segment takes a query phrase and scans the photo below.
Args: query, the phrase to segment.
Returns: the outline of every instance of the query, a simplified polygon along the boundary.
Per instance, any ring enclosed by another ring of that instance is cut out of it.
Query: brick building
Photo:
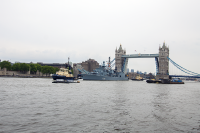
[[[99,67],[99,63],[93,59],[90,59],[86,61],[81,63],[81,65],[83,68],[84,69],[87,71],[91,72],[95,69]]]

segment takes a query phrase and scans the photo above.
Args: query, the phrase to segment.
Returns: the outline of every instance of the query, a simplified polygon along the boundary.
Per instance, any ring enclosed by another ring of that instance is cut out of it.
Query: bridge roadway
[[[200,78],[200,76],[193,76],[181,75],[169,75],[169,77],[180,77],[193,78]]]
[[[131,54],[129,55],[123,55],[120,57],[125,58],[152,58],[159,57],[159,54]]]

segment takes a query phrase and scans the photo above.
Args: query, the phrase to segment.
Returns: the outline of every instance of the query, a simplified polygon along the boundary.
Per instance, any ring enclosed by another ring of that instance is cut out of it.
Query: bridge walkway
[[[159,54],[131,54],[129,55],[123,55],[120,57],[125,58],[152,58],[159,57]]]

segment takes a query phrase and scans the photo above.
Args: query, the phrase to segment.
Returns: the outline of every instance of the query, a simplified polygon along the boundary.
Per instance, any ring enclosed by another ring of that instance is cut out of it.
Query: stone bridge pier
[[[158,71],[156,75],[156,79],[158,80],[159,79],[169,79],[169,61],[167,57],[169,57],[169,47],[166,46],[165,41],[162,46],[163,47],[159,46],[159,57],[158,62],[159,60],[158,65],[159,63]]]

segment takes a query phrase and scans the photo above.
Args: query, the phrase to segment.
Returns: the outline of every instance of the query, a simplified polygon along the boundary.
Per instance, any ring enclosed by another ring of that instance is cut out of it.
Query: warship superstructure
[[[110,64],[109,66],[110,62],[109,61],[108,66],[105,65],[105,61],[104,60],[103,65],[99,65],[99,68],[97,68],[92,72],[85,71],[84,69],[80,70],[80,69],[78,70],[82,73],[81,76],[82,74],[82,79],[85,80],[90,80],[105,81],[128,81],[129,79],[127,75],[126,76],[124,72],[118,72],[115,70],[111,69]]]

